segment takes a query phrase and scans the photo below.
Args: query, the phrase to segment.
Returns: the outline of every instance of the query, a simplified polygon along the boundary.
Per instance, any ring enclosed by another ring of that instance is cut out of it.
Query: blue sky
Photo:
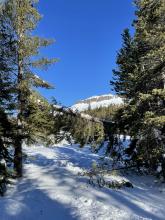
[[[124,28],[132,28],[131,24],[134,17],[134,11],[135,9],[131,0],[48,0],[50,1],[41,0],[38,6],[41,14],[43,14],[43,18],[40,22],[36,31],[39,36],[51,38],[56,40],[55,44],[46,49],[42,50],[42,54],[51,57],[60,58],[59,62],[50,68],[45,72],[43,71],[38,74],[54,85],[56,89],[47,91],[45,90],[41,90],[42,94],[48,98],[53,96],[64,105],[70,106],[77,101],[93,95],[99,95],[112,92],[109,83],[109,82],[112,77],[112,70],[115,66],[116,52],[121,46],[121,34]]]

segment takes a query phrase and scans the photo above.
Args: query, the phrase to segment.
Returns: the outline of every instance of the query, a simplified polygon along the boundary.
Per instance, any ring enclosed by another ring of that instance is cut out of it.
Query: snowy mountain
[[[123,104],[123,100],[119,96],[110,94],[104,94],[106,95],[97,96],[93,96],[84,100],[79,101],[74,105],[71,107],[73,110],[83,111],[88,109],[89,108],[93,109],[101,107],[107,107],[111,105],[119,105]]]

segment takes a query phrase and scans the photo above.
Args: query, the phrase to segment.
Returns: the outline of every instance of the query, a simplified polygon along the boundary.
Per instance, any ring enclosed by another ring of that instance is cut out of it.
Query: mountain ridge
[[[82,112],[80,111],[84,111],[90,108],[93,109],[99,108],[102,107],[107,107],[111,105],[122,105],[123,103],[123,99],[117,95],[107,94],[103,94],[105,95],[96,96],[92,96],[86,99],[81,100],[77,102],[72,106],[71,107],[72,110],[76,110]]]

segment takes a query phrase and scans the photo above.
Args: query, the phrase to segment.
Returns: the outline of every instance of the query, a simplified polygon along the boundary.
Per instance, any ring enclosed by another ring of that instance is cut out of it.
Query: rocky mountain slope
[[[93,96],[84,100],[79,101],[74,105],[71,107],[73,110],[83,111],[89,109],[89,108],[94,109],[101,107],[107,107],[111,105],[121,105],[123,104],[123,100],[119,96],[110,94],[105,94],[107,95]]]

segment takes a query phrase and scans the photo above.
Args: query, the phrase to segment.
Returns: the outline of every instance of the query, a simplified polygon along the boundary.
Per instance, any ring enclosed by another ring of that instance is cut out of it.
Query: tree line
[[[130,144],[126,149],[122,148],[128,159],[127,163],[138,167],[143,166],[150,172],[155,173],[159,165],[161,175],[165,177],[165,30],[164,26],[165,18],[165,4],[164,0],[138,0],[134,1],[136,8],[136,19],[132,22],[135,32],[132,37],[128,29],[124,30],[122,37],[122,48],[118,51],[116,61],[117,67],[113,72],[114,77],[111,81],[111,86],[119,96],[123,98],[124,102],[123,106],[114,106],[94,110],[88,109],[85,113],[89,114],[100,119],[113,120],[114,124],[106,123],[102,124],[83,118],[79,114],[75,116],[66,112],[62,113],[56,109],[54,104],[47,101],[35,88],[41,87],[51,89],[52,85],[40,78],[36,73],[37,69],[45,70],[51,65],[57,62],[57,59],[52,58],[42,57],[39,52],[40,48],[46,47],[53,43],[53,40],[48,40],[34,35],[33,32],[41,18],[36,6],[37,0],[7,0],[0,4],[0,117],[0,193],[3,192],[7,178],[11,175],[15,177],[21,177],[23,173],[22,166],[23,154],[22,149],[23,143],[29,144],[40,142],[46,145],[54,144],[64,138],[71,142],[78,143],[82,146],[86,144],[91,144],[96,150],[99,146],[103,146],[104,141],[108,140],[107,154],[121,160],[121,152],[117,146],[123,146],[119,135],[130,136],[131,139]],[[8,171],[12,169],[12,174]]]

